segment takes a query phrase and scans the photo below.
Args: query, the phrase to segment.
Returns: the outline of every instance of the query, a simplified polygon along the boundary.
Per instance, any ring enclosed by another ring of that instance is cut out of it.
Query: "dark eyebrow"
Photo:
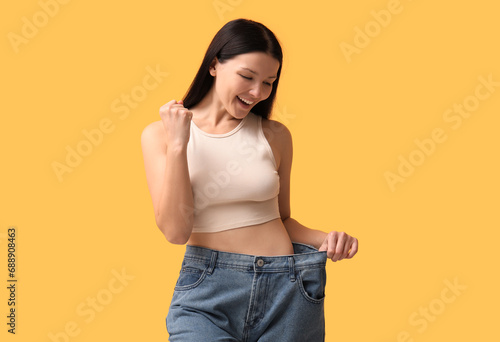
[[[244,67],[241,68],[249,71],[255,74],[256,75],[258,75],[258,73],[248,68]],[[267,77],[270,78],[277,78],[277,76],[269,76],[271,77]]]

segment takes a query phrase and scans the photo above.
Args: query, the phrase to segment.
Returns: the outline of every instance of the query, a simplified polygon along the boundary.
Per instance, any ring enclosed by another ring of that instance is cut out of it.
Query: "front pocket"
[[[191,260],[188,261],[184,260],[175,286],[175,291],[183,291],[195,288],[205,279],[209,265],[210,264],[199,261],[195,261]]]
[[[324,266],[319,266],[308,268],[298,270],[298,277],[297,279],[300,290],[305,299],[313,303],[317,304],[322,303],[325,297],[326,277],[326,270]]]

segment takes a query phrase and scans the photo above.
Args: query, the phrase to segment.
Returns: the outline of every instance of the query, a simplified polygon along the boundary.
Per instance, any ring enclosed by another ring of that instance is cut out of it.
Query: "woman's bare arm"
[[[327,256],[334,261],[341,260],[345,258],[351,258],[357,253],[358,247],[358,240],[350,236],[344,232],[331,231],[327,233],[323,231],[306,227],[291,217],[290,198],[290,184],[293,155],[293,143],[290,131],[282,124],[275,122],[273,131],[276,140],[273,143],[279,152],[280,157],[278,171],[280,178],[280,192],[278,196],[280,214],[284,225],[292,242],[299,242],[311,245],[322,251],[327,251]]]
[[[192,189],[190,181],[187,159],[187,147],[182,144],[166,147],[164,127],[160,121],[149,124],[143,131],[141,137],[141,142],[145,167],[147,182],[153,205],[157,225],[169,242],[176,244],[186,244],[191,234],[193,223],[194,209]]]

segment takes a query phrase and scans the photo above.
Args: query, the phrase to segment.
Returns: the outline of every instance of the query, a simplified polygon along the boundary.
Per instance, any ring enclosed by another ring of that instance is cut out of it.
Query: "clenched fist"
[[[166,142],[168,147],[177,146],[182,147],[186,147],[188,143],[190,135],[190,126],[193,113],[184,107],[182,101],[171,100],[160,108],[160,116],[164,126],[166,134]]]

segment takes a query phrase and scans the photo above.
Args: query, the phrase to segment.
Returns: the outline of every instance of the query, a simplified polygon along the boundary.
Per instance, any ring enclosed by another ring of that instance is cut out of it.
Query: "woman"
[[[292,141],[290,131],[281,123],[268,119],[275,99],[282,66],[282,50],[276,37],[266,26],[251,20],[239,19],[226,23],[213,38],[193,83],[182,101],[172,100],[160,108],[161,119],[145,127],[141,137],[148,187],[153,201],[156,223],[169,242],[176,244],[187,244],[183,262],[166,320],[167,330],[172,341],[324,341],[324,291],[326,279],[325,265],[327,258],[336,261],[353,257],[358,251],[358,240],[342,232],[325,232],[308,228],[290,217],[290,178],[292,159]]]

